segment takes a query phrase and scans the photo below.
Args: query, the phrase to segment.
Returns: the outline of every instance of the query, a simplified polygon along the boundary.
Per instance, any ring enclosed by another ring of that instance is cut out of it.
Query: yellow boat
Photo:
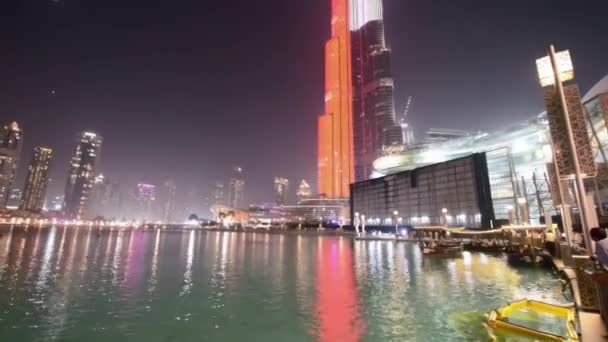
[[[554,341],[558,342],[567,341],[580,341],[579,336],[576,330],[575,315],[575,308],[549,304],[537,301],[529,300],[520,300],[511,303],[497,310],[491,312],[488,321],[489,331],[493,341],[497,340],[495,333],[501,334],[511,334],[533,338],[542,341]],[[542,325],[548,321],[556,323],[553,329],[548,329]]]

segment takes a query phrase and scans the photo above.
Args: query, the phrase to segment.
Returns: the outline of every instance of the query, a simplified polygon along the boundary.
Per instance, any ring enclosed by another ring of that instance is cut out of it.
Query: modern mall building
[[[361,204],[364,188],[354,183],[351,205],[351,216],[357,211],[364,215],[369,224],[394,225],[394,220],[400,217],[403,222],[421,223],[423,217],[428,224],[444,222],[455,224],[481,225],[481,217],[476,217],[478,212],[462,213],[450,208],[444,197],[440,196],[427,209],[413,210],[408,201],[400,200],[396,195],[398,191],[391,183],[389,176],[431,165],[469,156],[478,153],[485,153],[494,216],[494,220],[508,220],[518,223],[538,223],[543,215],[557,213],[551,196],[550,185],[551,172],[546,165],[552,161],[549,127],[546,114],[544,111],[530,119],[491,133],[484,133],[456,136],[451,139],[437,139],[399,149],[388,150],[389,153],[377,159],[373,165],[373,173],[369,176],[377,182],[384,182],[383,195],[388,198],[382,200],[388,207],[379,207],[369,203]],[[589,136],[598,168],[598,174],[595,180],[588,180],[587,185],[596,195],[595,199],[599,209],[603,211],[603,205],[608,199],[608,133],[606,122],[608,115],[608,74],[587,92],[582,101],[586,111]],[[460,216],[463,222],[449,221],[450,217],[456,219]],[[400,212],[399,217],[393,218],[393,211]]]

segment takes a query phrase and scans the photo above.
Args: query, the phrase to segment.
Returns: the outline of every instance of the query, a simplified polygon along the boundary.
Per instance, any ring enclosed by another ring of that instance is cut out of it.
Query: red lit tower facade
[[[349,186],[354,180],[353,122],[352,107],[352,78],[349,21],[349,0],[332,0],[331,32],[333,37],[326,43],[325,52],[325,113],[318,118],[318,192],[330,198],[349,198]]]

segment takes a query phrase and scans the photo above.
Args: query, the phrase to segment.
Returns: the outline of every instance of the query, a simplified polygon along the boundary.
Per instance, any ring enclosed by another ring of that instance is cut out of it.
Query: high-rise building
[[[220,182],[216,182],[213,195],[214,199],[214,201],[213,205],[219,206],[224,205],[225,205],[225,198],[224,183]]]
[[[23,193],[21,189],[17,188],[13,189],[11,189],[6,205],[7,210],[8,209],[18,209],[21,203],[22,193]]]
[[[298,201],[298,203],[304,199],[308,199],[312,197],[312,192],[309,184],[304,180],[302,180],[299,186],[296,194]]]
[[[48,207],[48,210],[53,211],[59,212],[62,210],[64,203],[64,195],[60,195],[52,198]]]
[[[102,217],[106,219],[119,218],[122,211],[121,205],[122,203],[122,197],[120,191],[120,187],[118,182],[107,177],[102,174],[95,177],[89,208],[90,217]]]
[[[175,213],[176,205],[176,191],[177,189],[175,184],[172,180],[168,180],[163,183],[159,190],[158,195],[158,203],[160,207],[159,213],[160,215],[159,219],[163,222],[167,223],[174,222],[176,217]]]
[[[244,190],[245,182],[243,176],[243,171],[241,167],[236,167],[232,176],[229,183],[229,206],[235,209],[241,208],[243,206]]]
[[[156,186],[152,184],[138,183],[135,190],[135,203],[136,207],[134,211],[135,217],[138,220],[145,221],[149,221],[153,220],[153,211],[156,199]]]
[[[18,165],[22,143],[22,132],[19,126],[15,121],[10,124],[0,128],[0,209],[3,209],[7,204],[8,198],[13,185]]]
[[[373,170],[372,165],[374,161],[382,152],[384,148],[397,144],[403,144],[402,126],[397,123],[395,115],[394,92],[394,84],[391,69],[391,51],[386,47],[381,0],[351,0],[350,21],[352,56],[353,111],[354,133],[354,163],[355,181],[361,181],[369,178]]]
[[[47,188],[49,180],[49,172],[50,164],[53,154],[52,149],[45,147],[35,147],[34,149],[33,156],[28,167],[26,179],[22,197],[19,209],[34,212],[40,212],[43,208]]]
[[[281,177],[275,177],[274,181],[275,203],[278,205],[282,205],[286,204],[289,185],[289,183],[288,179]]]
[[[85,215],[94,183],[96,168],[99,162],[102,144],[102,138],[95,133],[89,132],[83,132],[80,136],[73,157],[71,158],[67,181],[66,183],[63,209],[66,215],[75,218],[81,218]]]
[[[345,198],[349,196],[349,185],[354,181],[353,144],[352,83],[351,56],[349,24],[349,0],[332,0],[331,11],[331,39],[326,43],[325,50],[325,113],[318,118],[318,191],[331,198]]]
[[[414,133],[412,126],[408,124],[407,118],[413,106],[413,100],[411,96],[408,98],[404,112],[402,116],[399,120],[399,124],[401,128],[403,144],[406,146],[411,145],[415,142]]]

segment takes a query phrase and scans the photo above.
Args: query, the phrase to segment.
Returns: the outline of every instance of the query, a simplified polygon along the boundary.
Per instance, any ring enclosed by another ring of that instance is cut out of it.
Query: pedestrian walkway
[[[608,330],[599,313],[578,311],[579,316],[581,339],[584,342],[603,342],[608,341]],[[552,260],[556,269],[561,270],[566,267],[561,259],[553,258]]]

